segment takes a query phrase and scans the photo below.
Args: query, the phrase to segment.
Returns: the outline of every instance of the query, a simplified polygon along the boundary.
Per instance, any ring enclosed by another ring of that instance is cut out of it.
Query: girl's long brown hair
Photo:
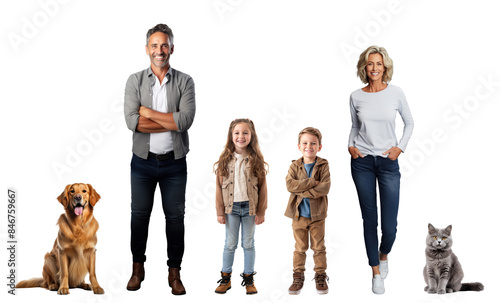
[[[251,166],[251,170],[255,175],[259,177],[266,174],[268,165],[265,161],[260,149],[257,136],[254,125],[252,121],[248,119],[236,119],[232,121],[229,127],[226,144],[223,151],[220,156],[218,161],[214,165],[214,170],[216,174],[225,177],[227,177],[229,173],[228,168],[228,163],[232,158],[235,151],[235,147],[232,139],[232,135],[233,131],[237,124],[242,123],[246,123],[249,127],[251,131],[251,140],[247,147],[247,151],[249,159]]]

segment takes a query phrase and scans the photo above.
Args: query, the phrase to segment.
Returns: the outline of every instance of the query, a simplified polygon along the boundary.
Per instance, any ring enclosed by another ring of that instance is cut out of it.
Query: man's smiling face
[[[159,68],[164,68],[162,67],[168,66],[170,56],[173,52],[174,47],[173,44],[171,45],[168,35],[161,32],[156,32],[150,36],[148,41],[148,45],[146,45],[146,51],[153,65]]]

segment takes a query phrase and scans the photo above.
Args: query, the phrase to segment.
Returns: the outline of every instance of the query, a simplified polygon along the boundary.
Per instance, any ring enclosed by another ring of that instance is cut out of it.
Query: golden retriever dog
[[[97,220],[93,217],[93,208],[101,197],[90,184],[76,183],[65,186],[65,189],[57,199],[64,207],[65,213],[61,215],[58,221],[59,231],[51,252],[46,254],[42,274],[43,278],[35,278],[19,282],[15,288],[43,287],[52,290],[57,290],[59,294],[69,294],[69,288],[82,288],[86,290],[92,289],[95,294],[104,294],[104,291],[97,282],[95,269],[96,253],[95,246],[97,242],[96,233],[99,227]],[[90,285],[85,283],[85,277],[89,273]]]

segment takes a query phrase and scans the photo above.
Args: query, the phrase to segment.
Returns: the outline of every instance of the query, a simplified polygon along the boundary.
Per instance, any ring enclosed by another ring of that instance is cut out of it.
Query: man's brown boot
[[[177,295],[182,295],[186,294],[186,291],[180,278],[180,268],[169,268],[169,272],[168,279],[169,285],[172,289],[172,294]]]
[[[241,274],[241,276],[243,279],[242,283],[241,285],[246,287],[246,294],[249,295],[256,294],[257,292],[257,290],[254,283],[253,277],[256,273],[255,272],[251,274]]]
[[[218,287],[216,288],[215,292],[220,294],[224,294],[228,291],[227,290],[231,289],[231,273],[227,273],[221,272],[221,276],[222,278],[216,283],[220,283]]]
[[[304,273],[302,272],[294,272],[293,275],[293,282],[288,291],[290,295],[298,295],[303,287],[304,281]]]
[[[127,285],[127,290],[131,291],[135,291],[139,289],[140,289],[141,283],[144,279],[145,275],[144,264],[142,263],[134,262],[133,265],[132,275]]]
[[[316,273],[314,279],[316,283],[316,287],[318,295],[319,294],[327,294],[328,292],[328,287],[327,282],[329,279],[326,273]]]

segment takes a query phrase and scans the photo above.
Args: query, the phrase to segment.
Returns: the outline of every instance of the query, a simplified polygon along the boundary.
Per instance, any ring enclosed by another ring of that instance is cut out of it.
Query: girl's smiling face
[[[235,147],[235,151],[239,154],[246,154],[246,149],[251,140],[251,131],[249,125],[246,123],[239,123],[235,125],[235,126],[232,133],[232,140]]]

